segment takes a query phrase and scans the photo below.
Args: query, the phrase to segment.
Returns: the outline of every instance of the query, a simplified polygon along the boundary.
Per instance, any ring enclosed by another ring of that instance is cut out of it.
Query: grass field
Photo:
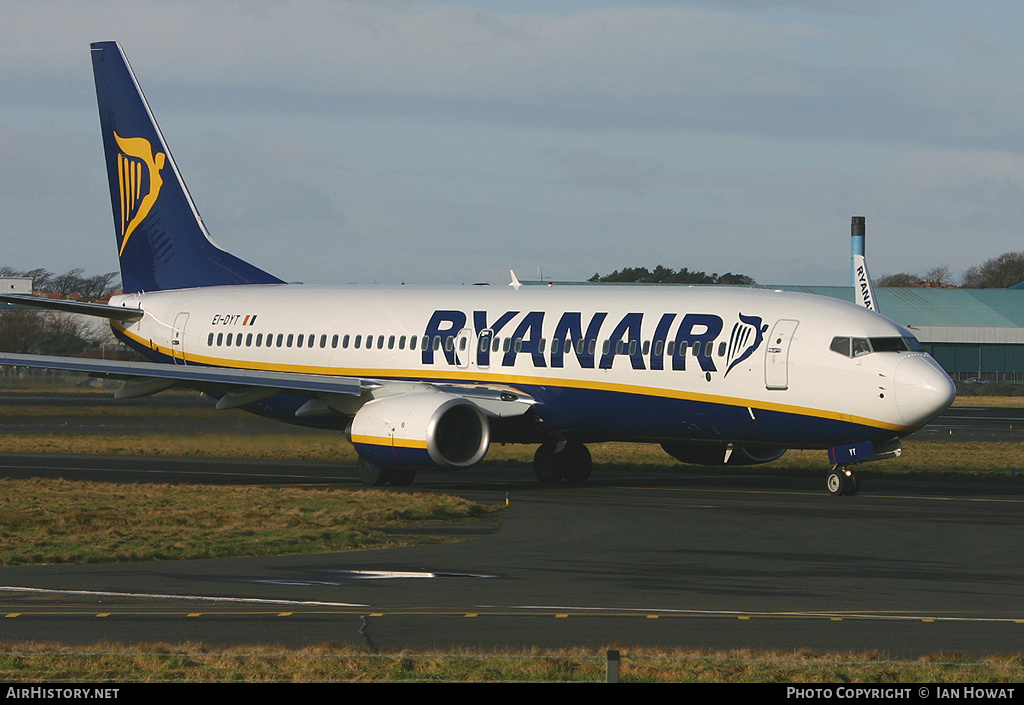
[[[1024,396],[1013,395],[1003,396],[967,395],[963,395],[957,397],[954,401],[953,407],[990,407],[1019,408],[1024,406]]]
[[[97,454],[184,457],[207,457],[302,460],[345,463],[355,463],[357,455],[341,434],[308,436],[290,434],[286,432],[253,436],[214,432],[184,436],[160,433],[129,436],[22,434],[0,435],[0,452]],[[1024,443],[987,443],[921,442],[907,441],[902,457],[862,466],[859,472],[866,477],[877,475],[897,475],[1020,483],[1024,469]],[[602,443],[589,446],[597,470],[637,470],[694,471],[696,466],[681,465],[654,444],[622,443]],[[764,469],[773,473],[824,474],[828,461],[824,451],[792,450]],[[492,446],[482,465],[522,466],[525,472],[530,472],[535,445]],[[714,468],[716,472],[749,472],[749,469]]]
[[[43,563],[82,563],[187,559],[341,551],[391,547],[448,540],[416,528],[446,524],[495,525],[501,507],[433,493],[398,493],[375,490],[346,490],[154,484],[116,484],[43,479],[18,480],[0,479],[0,565]]]
[[[72,678],[90,683],[131,682],[500,682],[600,682],[606,680],[607,649],[507,650],[484,653],[457,649],[448,654],[403,652],[383,654],[362,653],[330,644],[289,651],[267,645],[212,649],[198,644],[158,644],[138,646],[102,644],[87,648],[31,644],[0,644],[0,677],[6,682],[64,681]],[[1003,655],[977,659],[961,653],[939,653],[914,660],[894,660],[879,652],[760,651],[747,649],[724,651],[637,649],[614,645],[620,656],[620,682],[650,683],[715,682],[826,684],[1016,683],[1022,680],[1024,661],[1019,655]]]

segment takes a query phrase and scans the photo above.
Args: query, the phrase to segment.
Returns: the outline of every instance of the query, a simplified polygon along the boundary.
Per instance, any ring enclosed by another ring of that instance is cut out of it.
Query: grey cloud
[[[592,149],[548,149],[542,153],[573,185],[586,190],[599,190],[641,192],[646,192],[667,182],[666,170],[661,161],[655,158],[642,158],[614,157]]]
[[[698,130],[783,138],[816,137],[878,141],[897,139],[926,144],[1020,145],[1016,123],[999,117],[1023,112],[1024,91],[973,70],[912,66],[847,63],[824,47],[840,44],[850,29],[811,24],[816,12],[808,10],[803,21],[764,18],[787,16],[756,12],[743,3],[724,3],[718,12],[671,5],[584,9],[573,13],[505,12],[461,4],[372,2],[138,3],[104,0],[87,4],[41,0],[9,3],[4,20],[21,33],[0,29],[0,71],[0,89],[9,101],[55,105],[82,101],[88,87],[85,47],[99,29],[122,41],[144,83],[176,106],[201,103],[208,109],[291,113],[394,114],[442,114],[478,122],[576,129]],[[878,3],[837,0],[818,12],[873,12]],[[67,84],[69,74],[85,76],[73,89],[37,90],[44,77]],[[995,46],[979,29],[960,30],[961,44]],[[55,29],[52,15],[66,18]]]

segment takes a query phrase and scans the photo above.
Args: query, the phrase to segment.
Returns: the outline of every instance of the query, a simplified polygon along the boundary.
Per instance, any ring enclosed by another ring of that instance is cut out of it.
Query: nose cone
[[[928,355],[915,355],[900,362],[895,372],[895,400],[898,411],[904,422],[911,426],[920,427],[950,406],[954,399],[956,392],[954,383],[941,367]]]

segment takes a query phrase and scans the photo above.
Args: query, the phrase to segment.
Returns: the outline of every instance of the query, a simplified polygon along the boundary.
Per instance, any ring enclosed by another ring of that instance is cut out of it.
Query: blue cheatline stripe
[[[704,441],[720,438],[725,442],[773,443],[789,447],[825,448],[869,439],[874,440],[893,437],[900,429],[858,418],[834,418],[823,413],[791,406],[776,408],[743,404],[741,400],[725,400],[699,395],[694,398],[652,393],[621,385],[609,388],[591,388],[580,382],[545,380],[543,385],[524,377],[493,375],[494,380],[463,379],[428,370],[432,377],[426,381],[441,383],[468,383],[484,381],[508,384],[538,401],[532,412],[541,426],[553,433],[565,430],[586,429],[586,433],[577,434],[584,440],[650,441],[698,439]],[[247,408],[262,415],[295,424],[338,427],[337,421],[327,422],[330,417],[296,418],[293,412],[306,400],[292,393]],[[405,381],[423,379],[423,371],[334,370],[340,376]],[[154,362],[174,363],[168,349],[150,346],[115,325],[117,336]],[[213,365],[213,358],[188,356],[190,364]],[[286,371],[327,373],[325,369],[290,366]],[[246,367],[237,361],[222,360],[227,367]],[[281,371],[281,367],[262,364],[261,369]]]

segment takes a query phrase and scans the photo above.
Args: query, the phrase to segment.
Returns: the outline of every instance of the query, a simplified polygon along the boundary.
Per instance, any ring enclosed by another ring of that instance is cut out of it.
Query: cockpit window
[[[848,357],[858,357],[875,352],[904,352],[908,351],[917,352],[923,351],[923,348],[917,339],[911,336],[899,337],[855,338],[838,336],[833,338],[829,348],[833,351]]]
[[[907,342],[908,338],[896,337],[887,337],[883,338],[874,338],[870,339],[871,345],[874,352],[899,352],[908,351],[912,349]]]
[[[830,347],[831,350],[845,356],[850,357],[851,355],[851,339],[848,337],[842,337],[836,336],[832,341]]]

